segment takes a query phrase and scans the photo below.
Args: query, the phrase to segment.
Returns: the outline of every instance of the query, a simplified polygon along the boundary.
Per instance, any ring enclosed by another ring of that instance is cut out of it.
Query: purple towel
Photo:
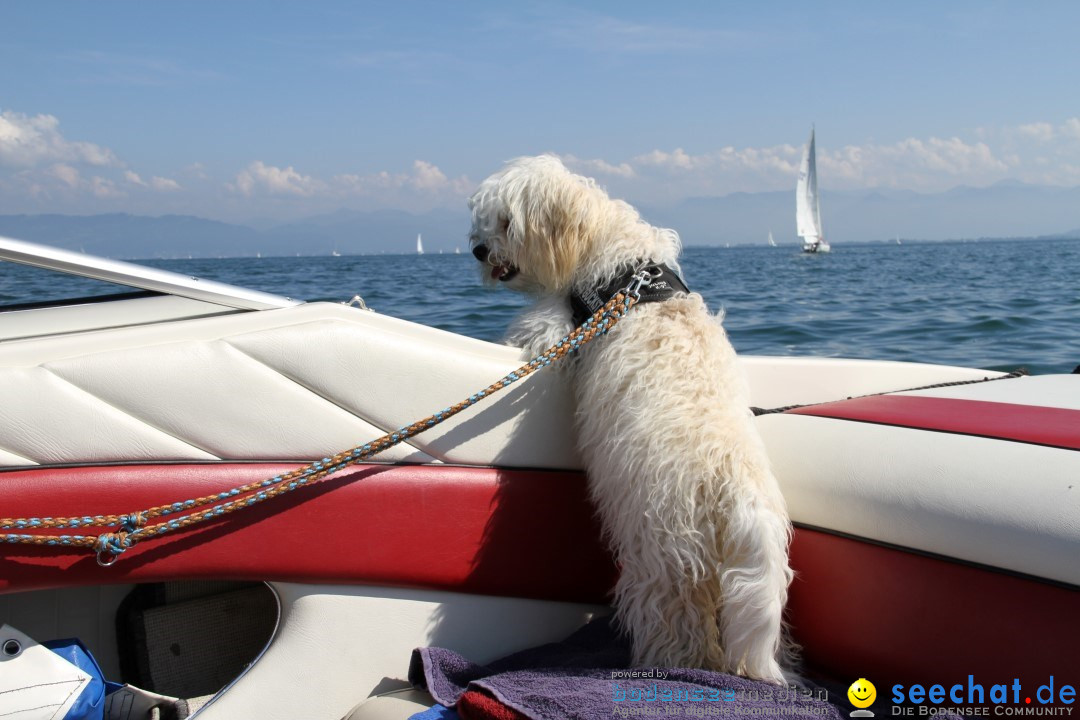
[[[718,717],[722,715],[754,715],[760,717],[818,718],[840,719],[839,711],[825,699],[825,691],[783,687],[716,672],[671,668],[642,668],[631,677],[629,644],[605,618],[591,622],[564,641],[518,652],[487,665],[475,665],[453,651],[439,648],[422,648],[414,651],[408,677],[414,686],[428,690],[441,705],[454,706],[466,690],[482,690],[512,709],[537,720],[586,720],[625,717]]]

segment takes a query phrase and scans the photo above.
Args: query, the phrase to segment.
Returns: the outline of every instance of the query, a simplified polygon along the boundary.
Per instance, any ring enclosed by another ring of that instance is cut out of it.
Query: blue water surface
[[[1034,373],[1071,372],[1080,362],[1080,240],[1035,240],[932,243],[838,245],[830,255],[803,255],[795,245],[777,247],[687,248],[681,263],[688,286],[702,294],[712,309],[725,311],[725,326],[737,350],[743,354],[866,358],[936,363],[1003,370],[1025,367]],[[486,290],[471,255],[425,255],[147,260],[144,264],[300,299],[346,301],[358,294],[378,312],[485,340],[497,340],[526,299],[504,289]],[[0,304],[41,301],[58,296],[109,292],[109,288],[87,281],[78,288],[60,287],[52,275],[8,263],[0,263]]]

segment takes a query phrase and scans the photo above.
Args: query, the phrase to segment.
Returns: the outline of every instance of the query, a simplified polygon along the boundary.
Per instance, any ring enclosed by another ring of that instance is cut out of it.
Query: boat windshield
[[[243,310],[259,310],[288,307],[299,304],[298,300],[248,289],[172,271],[9,238],[0,237],[0,260],[11,261],[0,264],[4,269],[0,277],[0,305],[50,302],[64,298],[95,297],[113,292],[116,287],[137,289]],[[57,299],[57,287],[65,288]]]
[[[106,300],[149,296],[153,294],[127,285],[74,275],[13,262],[0,260],[0,312],[85,303]]]

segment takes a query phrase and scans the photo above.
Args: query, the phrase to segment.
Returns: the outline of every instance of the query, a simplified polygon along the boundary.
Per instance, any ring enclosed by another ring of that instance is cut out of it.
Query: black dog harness
[[[643,269],[648,270],[652,278],[648,285],[642,285],[639,290],[640,298],[639,303],[663,301],[669,299],[679,293],[690,293],[689,289],[678,275],[665,264],[639,263],[626,269],[605,285],[598,288],[572,291],[570,298],[574,325],[579,326],[601,308],[617,292],[628,285],[633,276]]]

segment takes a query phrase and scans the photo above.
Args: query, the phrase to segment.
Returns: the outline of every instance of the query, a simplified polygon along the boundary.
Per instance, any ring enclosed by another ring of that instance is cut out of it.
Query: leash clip
[[[662,273],[657,268],[655,274],[647,267],[641,269],[633,275],[628,285],[622,292],[626,295],[634,298],[635,301],[640,300],[640,289],[651,284],[652,281]]]

